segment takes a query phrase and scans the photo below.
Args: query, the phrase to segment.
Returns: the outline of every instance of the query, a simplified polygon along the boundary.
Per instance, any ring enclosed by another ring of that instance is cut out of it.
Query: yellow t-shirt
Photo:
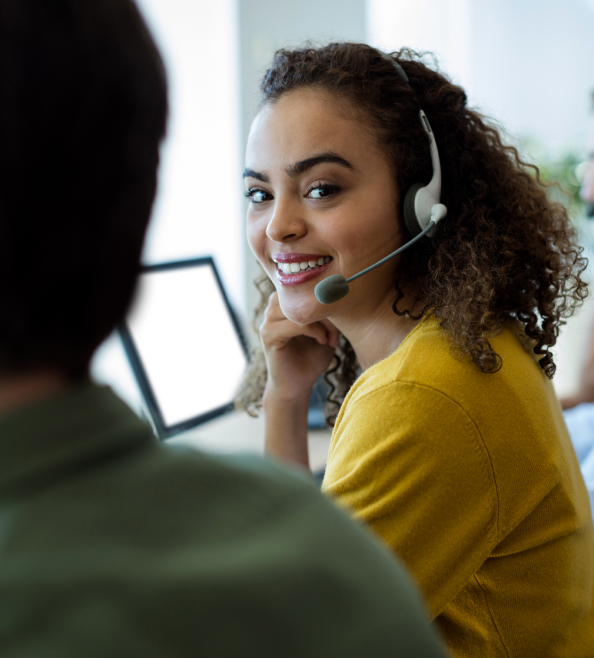
[[[470,361],[453,356],[445,333],[431,314],[423,319],[391,356],[363,372],[346,397],[335,425],[323,489],[367,523],[405,562],[416,579],[454,656],[471,658],[594,657],[594,532],[588,496],[552,384],[509,326],[491,343],[504,362],[500,372],[485,375]]]

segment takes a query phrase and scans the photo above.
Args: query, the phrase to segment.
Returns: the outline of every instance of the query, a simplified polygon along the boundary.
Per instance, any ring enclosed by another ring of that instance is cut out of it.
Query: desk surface
[[[237,452],[263,454],[264,450],[264,417],[253,418],[242,412],[231,412],[167,440],[168,444],[188,445],[208,452],[221,453],[233,453]],[[331,435],[330,429],[310,431],[308,436],[310,460],[310,466],[313,472],[323,469],[326,463]]]

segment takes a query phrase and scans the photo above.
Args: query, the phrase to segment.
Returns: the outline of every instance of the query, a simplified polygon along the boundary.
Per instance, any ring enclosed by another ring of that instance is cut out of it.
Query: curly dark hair
[[[516,320],[523,324],[525,346],[533,351],[545,375],[552,379],[556,368],[550,348],[556,343],[560,328],[588,294],[582,275],[587,265],[564,206],[551,200],[535,166],[522,161],[515,147],[503,143],[499,126],[467,106],[466,92],[438,71],[434,58],[431,66],[426,63],[427,57],[405,48],[389,56],[405,70],[410,86],[383,53],[365,44],[333,43],[323,47],[278,51],[261,84],[262,105],[275,102],[284,94],[302,88],[318,89],[337,97],[367,127],[390,161],[400,196],[415,183],[430,181],[432,169],[426,135],[419,120],[419,108],[427,114],[439,149],[442,171],[442,201],[448,208],[448,216],[437,225],[433,239],[421,240],[401,255],[396,276],[393,310],[396,314],[418,319],[431,308],[458,354],[469,357],[483,373],[497,373],[503,362],[488,340],[501,332],[505,321]],[[357,375],[358,367],[352,348],[343,337],[325,378],[331,387],[325,416],[332,425],[340,404]],[[261,398],[252,372],[238,399],[237,407],[254,410]],[[263,287],[263,301],[255,315],[261,314],[272,285]],[[401,309],[404,294],[414,305]],[[412,309],[420,306],[422,311],[413,316]]]

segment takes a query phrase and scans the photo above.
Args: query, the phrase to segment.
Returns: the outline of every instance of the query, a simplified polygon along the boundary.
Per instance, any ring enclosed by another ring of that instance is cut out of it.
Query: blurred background
[[[594,0],[364,0],[137,0],[164,56],[169,75],[171,110],[168,137],[163,149],[158,197],[144,255],[146,264],[206,255],[213,255],[232,304],[246,327],[256,299],[252,282],[258,270],[244,237],[245,202],[241,178],[245,143],[259,97],[258,84],[276,48],[295,47],[310,39],[317,45],[337,40],[365,42],[391,52],[404,46],[435,53],[441,70],[466,89],[470,105],[504,125],[508,141],[516,145],[524,157],[538,165],[548,181],[557,181],[566,192],[553,191],[569,208],[587,251],[594,249],[594,232],[577,193],[586,166],[588,129],[594,86]],[[567,323],[557,349],[559,368],[554,382],[560,395],[569,395],[575,386],[594,315],[594,306],[588,302],[578,316]],[[133,381],[116,352],[119,348],[112,339],[100,352],[93,367],[97,377],[109,380],[128,400],[135,395]]]

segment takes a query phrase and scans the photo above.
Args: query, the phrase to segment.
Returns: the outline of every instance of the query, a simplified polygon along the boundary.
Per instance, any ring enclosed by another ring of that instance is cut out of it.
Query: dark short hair
[[[167,113],[167,85],[162,59],[133,0],[0,0],[0,371],[7,372],[44,368],[57,369],[71,378],[85,377],[94,350],[123,318],[133,295],[144,237],[155,194],[160,142],[164,136]]]

